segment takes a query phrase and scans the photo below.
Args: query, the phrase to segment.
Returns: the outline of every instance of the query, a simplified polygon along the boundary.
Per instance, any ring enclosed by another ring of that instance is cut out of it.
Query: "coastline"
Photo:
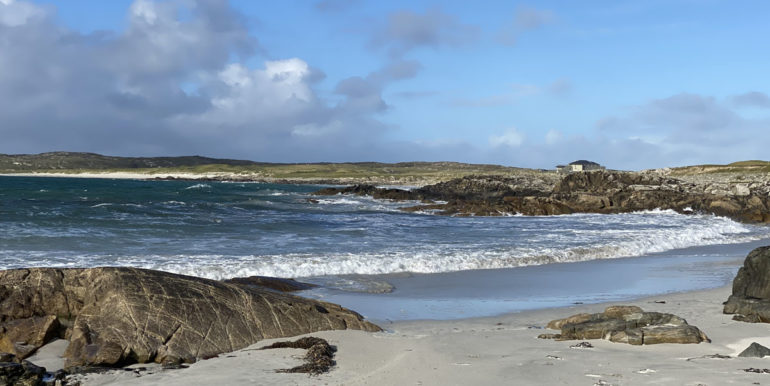
[[[630,301],[645,297],[718,288],[731,283],[747,254],[753,249],[770,244],[770,237],[740,243],[703,245],[652,253],[639,256],[536,265],[510,268],[483,269],[425,274],[396,274],[355,276],[344,276],[337,279],[368,283],[375,290],[371,292],[344,291],[321,287],[306,291],[301,295],[338,304],[357,311],[375,323],[385,323],[415,320],[446,320],[493,316],[515,312],[564,307],[577,303],[583,304]],[[324,285],[322,279],[300,278],[309,282]],[[377,291],[387,285],[392,291]]]
[[[663,293],[647,296],[637,292],[627,299],[508,312],[491,316],[441,320],[376,321],[386,331],[379,333],[352,331],[325,331],[304,335],[324,338],[337,347],[336,366],[328,373],[316,376],[276,373],[276,369],[289,368],[300,364],[304,350],[288,349],[261,351],[259,347],[295,338],[265,340],[244,349],[190,365],[188,369],[164,370],[158,365],[133,365],[134,371],[119,370],[79,377],[85,385],[167,385],[244,384],[344,385],[357,384],[380,385],[405,384],[439,385],[454,384],[507,384],[513,380],[522,385],[684,385],[749,384],[763,380],[766,375],[748,372],[743,369],[770,367],[767,359],[735,357],[753,342],[770,346],[767,325],[732,321],[732,315],[722,314],[723,305],[732,291],[731,276],[729,282],[716,288],[671,292],[671,288],[659,288]],[[570,348],[579,341],[558,341],[537,339],[538,335],[553,331],[544,328],[549,321],[580,313],[601,313],[608,305],[636,305],[647,311],[671,313],[682,317],[705,332],[713,342],[696,344],[667,344],[638,346],[591,339],[592,349]],[[738,268],[747,251],[768,240],[759,240],[744,244],[693,247],[688,251],[692,254],[706,256],[721,254],[732,272]],[[605,263],[636,272],[633,262],[656,257],[644,257],[582,263],[591,270]],[[657,255],[658,260],[670,259],[680,252]],[[559,266],[573,269],[581,263],[566,263]],[[502,270],[488,270],[480,274],[489,275]],[[604,275],[612,275],[617,270],[605,270]],[[472,280],[467,285],[479,285],[479,280]],[[707,265],[700,269],[708,272],[713,268]],[[661,274],[672,271],[666,267]],[[447,280],[439,275],[437,280]],[[467,291],[468,287],[455,290]]]
[[[266,340],[242,350],[192,364],[188,369],[162,370],[156,366],[141,365],[148,370],[127,371],[121,370],[81,377],[84,385],[150,385],[259,384],[363,384],[376,385],[409,384],[435,385],[450,384],[506,384],[514,380],[521,385],[626,385],[662,384],[681,385],[751,384],[763,380],[766,374],[746,372],[742,369],[768,367],[768,359],[734,357],[753,341],[770,346],[766,325],[737,322],[722,313],[722,304],[730,294],[730,285],[714,289],[661,295],[624,302],[599,303],[519,312],[490,317],[442,321],[398,322],[383,326],[387,332],[367,333],[356,331],[327,331],[311,334],[326,339],[338,349],[335,359],[338,364],[329,373],[311,377],[300,374],[275,373],[274,369],[290,367],[299,363],[304,351],[293,349],[259,351],[254,349],[282,339]],[[592,349],[569,348],[578,341],[557,341],[536,339],[549,321],[582,312],[601,312],[607,305],[638,305],[646,311],[670,312],[680,316],[701,329],[712,339],[712,343],[636,346],[591,339]],[[715,354],[729,355],[729,358],[709,357]]]
[[[447,180],[448,178],[402,177],[326,177],[322,178],[316,177],[301,178],[297,177],[269,177],[257,174],[244,174],[223,172],[197,173],[164,172],[158,173],[105,172],[62,173],[47,172],[33,172],[29,173],[0,173],[0,177],[30,177],[53,178],[111,179],[132,180],[160,180],[234,182],[311,185],[341,185],[372,184],[380,186],[407,187],[419,187],[436,183]]]
[[[293,367],[304,350],[258,351],[254,349],[277,340],[264,341],[245,349],[193,364],[190,369],[172,371],[145,364],[104,374],[86,376],[84,384],[206,384],[214,382],[226,384],[408,384],[505,383],[518,378],[522,384],[716,384],[759,379],[763,374],[744,374],[743,368],[763,368],[763,360],[704,358],[707,354],[734,355],[754,340],[770,345],[758,337],[768,336],[766,327],[735,322],[721,312],[721,305],[730,292],[724,285],[734,274],[752,244],[767,244],[768,238],[738,245],[714,245],[628,258],[601,259],[575,263],[558,263],[516,268],[401,275],[393,278],[396,290],[389,304],[383,301],[391,294],[370,294],[358,299],[359,304],[368,303],[388,315],[405,308],[404,298],[417,300],[408,305],[416,310],[446,305],[455,316],[438,320],[411,316],[391,323],[387,317],[375,317],[354,303],[347,303],[325,296],[320,298],[359,311],[389,331],[374,334],[351,331],[331,331],[312,334],[327,339],[340,350],[336,359],[339,365],[331,373],[317,377],[274,373],[275,369]],[[647,311],[670,312],[683,317],[714,339],[712,344],[638,347],[593,340],[594,349],[578,350],[569,347],[576,342],[557,342],[534,339],[548,321],[581,312],[600,312],[606,304],[637,304]],[[494,313],[458,310],[450,303],[458,299],[470,306],[479,306]],[[699,281],[710,275],[721,281],[699,287],[680,284],[689,280]],[[545,309],[514,308],[514,313],[503,305],[518,302],[541,307]],[[104,212],[104,203],[100,200],[86,204],[88,208]],[[654,239],[653,244],[664,243],[673,236],[668,232],[665,237]],[[551,299],[539,304],[535,296],[544,294]],[[563,292],[548,292],[556,288]]]

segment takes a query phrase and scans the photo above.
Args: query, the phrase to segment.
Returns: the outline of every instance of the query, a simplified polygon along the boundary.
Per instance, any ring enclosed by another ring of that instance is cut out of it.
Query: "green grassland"
[[[758,160],[750,160],[744,161],[735,162],[725,165],[709,164],[672,168],[672,174],[675,175],[713,174],[722,173],[745,174],[770,173],[770,162]]]
[[[266,163],[238,160],[215,159],[195,156],[189,157],[155,157],[151,158],[113,157],[89,153],[75,153],[58,152],[33,155],[0,155],[0,173],[33,173],[37,172],[71,174],[88,173],[123,172],[146,174],[150,177],[179,174],[221,174],[254,179],[357,179],[396,180],[421,179],[444,180],[475,174],[498,175],[507,175],[519,173],[536,172],[532,170],[495,165],[473,164],[450,162],[406,162],[393,164],[370,162],[346,163],[323,163],[289,164]]]

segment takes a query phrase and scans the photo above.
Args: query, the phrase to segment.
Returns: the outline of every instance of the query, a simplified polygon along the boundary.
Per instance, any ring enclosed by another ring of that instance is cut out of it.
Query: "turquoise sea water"
[[[402,213],[398,207],[415,204],[384,201],[352,196],[313,197],[309,194],[320,186],[177,181],[151,181],[61,178],[0,177],[0,268],[39,266],[85,267],[110,265],[143,267],[218,279],[236,276],[263,275],[303,278],[345,291],[382,291],[381,280],[371,280],[372,275],[399,275],[405,273],[447,275],[451,273],[609,259],[658,254],[699,246],[746,243],[770,237],[769,227],[752,226],[709,215],[681,215],[665,210],[616,215],[587,214],[539,217],[446,217],[425,213]]]

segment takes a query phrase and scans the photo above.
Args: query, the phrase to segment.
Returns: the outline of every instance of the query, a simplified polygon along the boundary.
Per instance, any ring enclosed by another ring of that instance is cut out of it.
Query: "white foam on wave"
[[[503,268],[639,256],[695,246],[742,243],[770,237],[770,229],[760,232],[750,230],[747,226],[724,218],[709,216],[709,220],[676,229],[666,228],[644,230],[636,233],[624,233],[619,230],[607,241],[563,248],[544,243],[537,243],[533,246],[525,247],[513,245],[505,248],[486,248],[482,245],[463,248],[422,245],[409,250],[400,250],[365,253],[338,253],[235,256],[205,255],[164,257],[160,256],[127,264],[216,279],[238,276],[261,275],[283,277],[299,277],[356,274],[382,274],[402,272],[435,273],[468,270]]]
[[[161,202],[161,204],[171,206],[185,206],[187,205],[186,202],[171,200],[167,201]]]
[[[198,189],[212,188],[211,187],[211,185],[202,183],[199,183],[185,188],[185,190]]]
[[[380,200],[367,196],[336,195],[325,198],[314,198],[314,202],[319,205],[326,206],[330,208],[338,208],[344,210],[350,209],[359,210],[377,211],[382,212],[400,212],[400,208],[418,203],[417,201],[398,201]]]

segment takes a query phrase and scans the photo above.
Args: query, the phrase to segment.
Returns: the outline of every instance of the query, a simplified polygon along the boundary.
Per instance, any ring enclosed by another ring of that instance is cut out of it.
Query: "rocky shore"
[[[770,371],[766,362],[770,344],[765,323],[748,323],[731,318],[731,310],[722,305],[726,298],[744,299],[768,293],[770,248],[760,248],[750,253],[734,282],[732,295],[728,287],[696,292],[660,295],[617,304],[584,304],[563,308],[536,310],[485,318],[444,321],[420,321],[389,324],[387,332],[326,330],[294,341],[267,340],[229,354],[191,364],[188,368],[173,371],[134,367],[124,370],[79,375],[67,378],[88,385],[99,385],[284,384],[366,384],[379,385],[404,384],[504,384],[512,379],[523,385],[559,384],[572,385],[666,385],[760,384]],[[293,371],[307,368],[316,369],[312,377]],[[559,330],[559,334],[542,334],[550,329]],[[334,366],[331,372],[323,372],[330,365]]]
[[[27,378],[40,380],[46,372],[24,361],[43,346],[56,339],[66,339],[68,344],[63,355],[65,369],[69,372],[89,371],[101,367],[118,367],[139,363],[158,363],[168,366],[190,363],[240,349],[265,339],[293,336],[330,329],[354,329],[373,332],[380,331],[379,327],[364,320],[359,314],[334,304],[295,296],[281,291],[303,288],[301,283],[279,279],[255,278],[224,283],[212,280],[143,269],[109,267],[84,269],[35,268],[0,271],[0,357],[5,364],[0,364],[0,380],[10,384],[8,379]],[[33,380],[29,385],[40,384]]]
[[[544,173],[506,177],[496,176],[469,176],[410,190],[387,188],[378,188],[372,185],[357,185],[340,188],[328,188],[317,191],[316,195],[354,194],[383,199],[421,201],[421,204],[402,208],[406,211],[428,211],[442,215],[476,216],[525,215],[555,215],[575,213],[620,213],[654,209],[671,210],[686,214],[695,213],[709,213],[732,218],[743,222],[760,223],[770,223],[770,179],[765,174],[690,176],[673,177],[666,171],[632,172],[606,171],[592,171],[566,174]]]

